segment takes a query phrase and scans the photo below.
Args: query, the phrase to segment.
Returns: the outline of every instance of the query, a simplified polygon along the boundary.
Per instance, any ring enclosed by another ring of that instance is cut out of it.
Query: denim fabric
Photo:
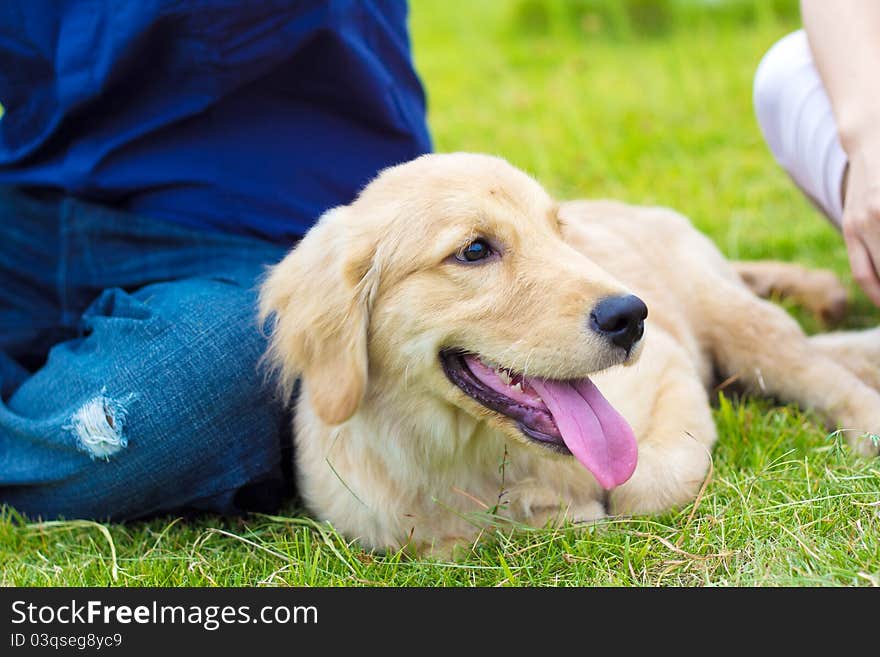
[[[56,195],[38,195],[0,188],[0,500],[31,517],[79,517],[120,520],[187,508],[233,514],[249,507],[274,508],[289,490],[289,420],[258,362],[266,341],[256,322],[256,284],[265,267],[283,257],[284,248],[253,238],[189,229]]]

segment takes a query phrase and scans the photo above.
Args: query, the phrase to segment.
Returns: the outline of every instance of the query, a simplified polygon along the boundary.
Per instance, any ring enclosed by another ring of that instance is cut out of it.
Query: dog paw
[[[836,275],[829,271],[817,270],[809,272],[814,277],[812,294],[804,295],[803,301],[810,311],[816,315],[823,322],[827,325],[834,325],[842,321],[846,314],[848,306],[848,293],[847,289]]]
[[[415,551],[417,555],[433,560],[448,562],[456,562],[465,560],[473,551],[473,539],[461,536],[452,536],[436,540],[429,544],[423,544],[416,547]]]
[[[829,436],[836,440],[845,439],[850,449],[857,454],[863,457],[874,457],[880,454],[880,412],[876,403],[878,396],[875,391],[869,391],[873,398],[872,403],[863,403],[837,419],[836,425],[838,429]]]
[[[789,298],[806,309],[827,325],[833,325],[842,320],[846,313],[848,302],[848,291],[839,278],[831,270],[807,268],[797,265],[772,261],[734,262],[734,267],[740,278],[751,291],[762,298]]]
[[[529,524],[537,528],[560,527],[567,523],[576,524],[591,524],[608,517],[608,512],[603,502],[599,500],[592,500],[588,502],[581,503],[576,506],[558,504],[532,507]]]
[[[880,452],[880,434],[868,432],[850,432],[847,437],[847,441],[851,449],[858,455],[869,458],[876,457]]]

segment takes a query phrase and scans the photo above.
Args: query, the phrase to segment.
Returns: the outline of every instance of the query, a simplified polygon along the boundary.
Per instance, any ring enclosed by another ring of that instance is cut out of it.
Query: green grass
[[[684,212],[732,258],[786,258],[833,269],[849,280],[844,245],[775,165],[761,140],[751,107],[751,78],[759,58],[774,41],[798,25],[794,2],[736,1],[705,4],[691,0],[461,2],[414,0],[412,24],[417,64],[428,88],[431,124],[437,149],[498,153],[534,175],[559,197],[614,197],[637,203],[664,204]],[[879,585],[880,573],[880,464],[855,458],[809,414],[761,400],[720,399],[715,414],[720,433],[709,481],[697,502],[659,517],[611,520],[592,527],[487,534],[464,560],[451,564],[367,554],[289,507],[278,517],[166,519],[128,524],[67,523],[23,526],[11,510],[0,515],[0,585],[439,585]],[[854,287],[850,327],[876,324],[880,315]]]

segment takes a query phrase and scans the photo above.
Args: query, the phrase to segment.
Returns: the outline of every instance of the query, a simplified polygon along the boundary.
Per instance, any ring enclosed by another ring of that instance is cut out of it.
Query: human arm
[[[822,79],[832,105],[842,146],[847,154],[849,164],[842,191],[844,198],[842,229],[854,278],[876,305],[880,305],[880,38],[880,4],[874,0],[850,0],[832,3],[825,0],[801,0],[801,14],[816,66]]]

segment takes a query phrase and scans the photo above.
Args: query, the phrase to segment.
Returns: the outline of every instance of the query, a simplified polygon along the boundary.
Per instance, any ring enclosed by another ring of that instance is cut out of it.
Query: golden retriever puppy
[[[275,316],[267,359],[277,367],[286,393],[303,380],[294,418],[298,484],[308,510],[368,548],[396,549],[402,546],[442,554],[470,541],[499,515],[537,527],[558,520],[591,521],[610,514],[653,513],[693,500],[706,476],[716,435],[707,392],[717,377],[734,377],[748,389],[818,410],[847,432],[856,450],[873,455],[878,447],[865,432],[880,431],[880,395],[872,386],[880,359],[876,336],[846,335],[809,339],[783,310],[757,297],[715,247],[682,216],[669,210],[602,201],[555,202],[535,180],[497,157],[462,153],[425,156],[382,172],[351,205],[330,210],[268,275],[261,288],[261,316]],[[751,283],[759,291],[766,286],[757,273]],[[859,373],[844,366],[857,360]]]

